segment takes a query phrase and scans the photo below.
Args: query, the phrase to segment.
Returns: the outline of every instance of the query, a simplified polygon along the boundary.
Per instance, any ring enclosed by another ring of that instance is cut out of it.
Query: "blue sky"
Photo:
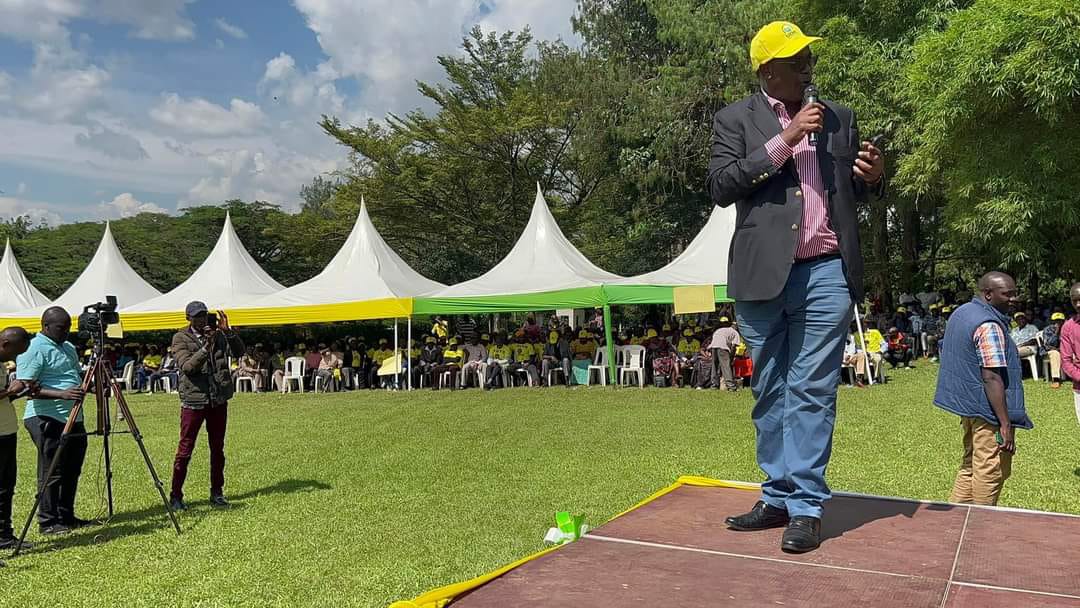
[[[441,77],[434,56],[454,52],[464,32],[477,23],[487,30],[532,28],[538,38],[561,38],[574,43],[570,22],[574,0],[0,0],[0,216],[27,214],[53,223],[125,217],[143,211],[171,213],[184,206],[219,203],[229,198],[261,199],[295,210],[300,186],[315,176],[345,167],[345,152],[320,131],[316,123],[324,112],[355,123],[420,106],[414,82]]]

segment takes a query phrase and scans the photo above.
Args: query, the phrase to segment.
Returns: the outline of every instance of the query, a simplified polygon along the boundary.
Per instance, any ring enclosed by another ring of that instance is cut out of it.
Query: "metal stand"
[[[28,515],[12,557],[18,556],[22,549],[24,540],[40,505],[43,494],[60,461],[68,438],[73,436],[72,429],[83,407],[87,395],[92,389],[98,405],[97,417],[98,429],[93,433],[103,436],[103,444],[109,517],[114,513],[112,486],[111,452],[110,437],[112,433],[110,396],[115,397],[118,412],[127,425],[138,446],[154,484],[157,489],[178,536],[181,532],[178,521],[144,444],[141,433],[108,364],[101,354],[104,341],[104,328],[100,329],[94,341],[94,351],[90,366],[85,373],[81,386],[84,396],[75,402],[69,415],[58,446],[47,472],[40,484],[31,510]]]

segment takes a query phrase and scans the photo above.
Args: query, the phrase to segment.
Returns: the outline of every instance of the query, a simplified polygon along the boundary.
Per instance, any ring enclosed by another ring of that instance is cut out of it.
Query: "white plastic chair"
[[[639,388],[644,388],[644,363],[645,347],[638,345],[630,345],[624,347],[624,364],[619,370],[619,384],[623,386],[626,382],[626,377],[631,374],[635,374],[638,380]]]
[[[445,388],[446,386],[457,387],[460,377],[460,370],[445,370],[439,377],[439,388]]]
[[[254,392],[254,383],[253,378],[245,376],[237,376],[235,384],[235,392],[237,393],[242,392],[242,387],[246,384],[248,388],[247,392]]]
[[[1029,356],[1023,358],[1021,362],[1025,361],[1029,364],[1031,371],[1033,380],[1039,380],[1038,369],[1038,362],[1037,358],[1038,350],[1042,345],[1042,337],[1040,332],[1036,336],[1036,352]]]
[[[606,345],[598,348],[595,356],[594,363],[587,368],[587,379],[586,386],[590,386],[593,375],[593,371],[597,372],[598,384],[602,386],[607,386],[607,375],[608,371]]]
[[[134,385],[134,361],[128,361],[124,366],[121,378],[116,379],[117,385],[122,385],[124,390],[129,391],[133,389]]]
[[[327,392],[326,385],[332,384],[333,378],[326,380],[323,376],[316,373],[314,376],[314,392],[318,394],[321,384],[323,387],[323,392]]]
[[[292,383],[296,382],[300,393],[304,393],[304,381],[306,362],[302,357],[291,357],[286,359],[285,364],[282,393],[292,392]]]
[[[570,386],[570,379],[566,378],[565,371],[562,367],[562,361],[560,360],[553,363],[549,363],[548,371],[546,380],[549,387],[554,386],[554,381],[557,376],[562,376],[566,385]]]
[[[173,392],[172,382],[171,377],[166,375],[167,376],[162,376],[154,380],[150,383],[150,391],[152,395],[154,392],[154,385],[160,382],[163,392],[168,393]]]

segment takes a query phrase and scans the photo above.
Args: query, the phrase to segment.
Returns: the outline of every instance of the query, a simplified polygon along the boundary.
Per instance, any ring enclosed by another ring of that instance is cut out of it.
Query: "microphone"
[[[818,91],[815,85],[811,83],[807,85],[804,91],[804,106],[819,102],[819,96]],[[813,131],[808,134],[809,138],[809,142],[811,146],[818,146],[819,133]]]

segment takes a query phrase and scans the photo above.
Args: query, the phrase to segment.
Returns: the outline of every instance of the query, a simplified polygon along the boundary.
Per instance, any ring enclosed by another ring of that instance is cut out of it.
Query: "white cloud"
[[[101,219],[116,219],[132,217],[142,213],[154,213],[167,214],[169,211],[151,202],[141,202],[130,193],[126,192],[116,196],[110,201],[101,201],[98,205],[98,214]]]
[[[476,23],[487,29],[521,29],[529,25],[537,37],[573,39],[570,18],[577,0],[444,0],[440,2],[421,0],[294,0],[294,5],[304,16],[310,29],[314,32],[333,69],[342,77],[354,77],[361,81],[360,112],[381,117],[387,111],[403,112],[424,103],[416,90],[415,81],[438,82],[443,81],[443,72],[435,56],[456,54],[463,38]]]
[[[215,47],[219,50],[221,50],[225,48],[225,44],[223,40],[219,38],[218,37],[215,41]]]
[[[249,36],[243,29],[228,22],[223,18],[217,18],[214,22],[217,28],[236,39],[245,39]]]
[[[0,196],[0,216],[5,218],[27,216],[35,223],[43,222],[51,226],[62,224],[62,217],[55,209],[55,205],[45,202],[28,200],[16,197]]]
[[[186,6],[193,0],[94,0],[90,1],[68,0],[0,0],[0,34],[24,41],[55,41],[68,35],[67,22],[77,18],[85,18],[107,23],[116,23],[132,26],[134,37],[157,40],[188,40],[195,36],[195,25],[186,15]]]
[[[345,99],[338,91],[334,82],[340,75],[325,61],[313,71],[304,73],[296,67],[295,61],[289,54],[282,52],[276,57],[267,62],[263,77],[258,87],[262,93],[270,95],[276,100],[297,108],[305,108],[312,117],[321,114],[341,114],[345,108]]]
[[[100,151],[107,156],[113,158],[131,160],[142,160],[149,157],[139,140],[129,134],[116,131],[96,122],[92,122],[87,128],[87,132],[76,134],[74,140],[78,146]]]
[[[18,196],[21,196],[25,194],[27,190],[27,186],[25,182],[20,182],[17,187],[17,188],[16,192]]]
[[[0,70],[0,101],[9,101],[11,98],[11,93],[13,86],[13,80],[9,73]]]
[[[0,13],[3,17],[0,21],[0,34],[24,41],[56,40],[67,36],[67,31],[64,25],[66,21],[82,14],[85,7],[77,0],[0,0]]]
[[[85,16],[103,21],[130,25],[135,29],[134,36],[143,39],[173,41],[189,40],[195,37],[195,24],[185,15],[186,7],[192,0],[98,0],[97,6],[91,6]]]
[[[161,124],[187,133],[210,136],[220,136],[253,132],[265,119],[259,105],[236,98],[232,98],[228,109],[201,98],[182,99],[177,93],[164,95],[160,104],[150,110],[150,117]]]

